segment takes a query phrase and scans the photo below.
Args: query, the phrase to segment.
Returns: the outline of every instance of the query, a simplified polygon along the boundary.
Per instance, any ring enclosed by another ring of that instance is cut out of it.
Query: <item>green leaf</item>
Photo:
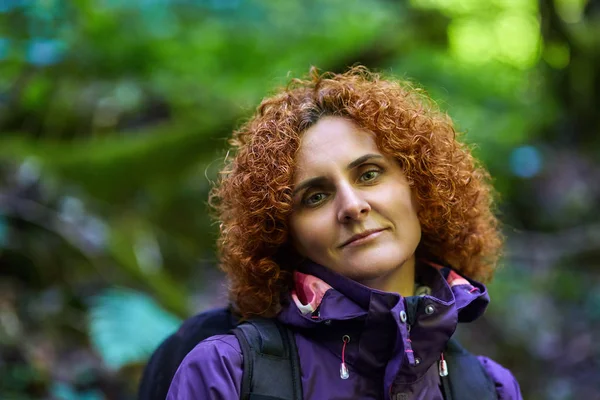
[[[112,288],[93,298],[89,319],[90,336],[93,345],[102,357],[108,367],[116,370],[127,364],[145,361],[162,341],[177,329],[181,322],[177,317],[161,308],[152,298],[145,294],[133,290],[121,288]]]

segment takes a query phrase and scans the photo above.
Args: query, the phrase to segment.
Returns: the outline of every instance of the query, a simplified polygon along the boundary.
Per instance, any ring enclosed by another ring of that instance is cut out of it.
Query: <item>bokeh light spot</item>
[[[457,58],[464,61],[478,63],[483,63],[489,61],[493,56],[493,50],[495,46],[495,38],[485,24],[473,19],[467,18],[454,20],[449,26],[448,30],[449,44],[451,53]]]
[[[562,69],[568,66],[570,62],[570,49],[566,44],[562,43],[551,42],[544,44],[543,59],[552,67],[556,69]]]
[[[85,215],[85,208],[84,204],[80,199],[70,196],[66,196],[61,199],[59,207],[61,216],[63,220],[69,223],[76,224],[80,223],[84,219]]]
[[[17,172],[16,177],[19,183],[24,186],[29,186],[37,182],[41,175],[41,166],[37,159],[33,157],[28,157],[19,167]]]
[[[125,82],[119,84],[115,89],[114,96],[121,108],[126,109],[133,109],[138,106],[141,102],[143,98],[143,94],[140,88],[135,84],[131,82]]]
[[[499,51],[498,55],[501,60],[520,68],[529,68],[536,64],[539,57],[540,33],[539,22],[533,17],[526,14],[521,14],[505,13],[499,17],[494,25]]]
[[[29,44],[27,51],[27,61],[32,64],[38,66],[47,66],[55,64],[62,60],[65,52],[65,43],[59,40],[47,39],[32,39]]]
[[[513,150],[510,156],[510,167],[512,172],[517,176],[524,178],[529,178],[533,177],[539,173],[542,167],[543,162],[541,153],[538,149],[532,146],[522,146]]]

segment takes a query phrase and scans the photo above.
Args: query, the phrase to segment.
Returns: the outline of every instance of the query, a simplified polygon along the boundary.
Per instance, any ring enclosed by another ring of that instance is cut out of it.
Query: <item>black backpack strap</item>
[[[442,385],[442,389],[445,400],[497,400],[498,398],[494,383],[477,357],[467,351],[454,339],[450,339],[444,353],[448,368],[448,376],[441,377]]]
[[[297,349],[293,333],[274,319],[257,318],[248,321],[231,330],[239,341],[243,356],[243,374],[240,395],[241,400],[302,400],[302,388],[300,366]]]

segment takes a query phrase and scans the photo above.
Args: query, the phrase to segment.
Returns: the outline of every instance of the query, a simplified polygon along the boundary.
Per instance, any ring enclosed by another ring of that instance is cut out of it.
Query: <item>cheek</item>
[[[398,228],[404,227],[405,233],[411,236],[420,236],[421,230],[420,220],[418,214],[419,213],[418,204],[412,193],[407,191],[406,188],[400,188],[399,190],[395,190],[388,194],[390,199],[395,199],[387,204],[388,211],[393,215],[394,222]]]
[[[291,242],[296,250],[307,257],[309,252],[317,250],[319,248],[327,245],[328,229],[327,225],[322,222],[326,219],[324,218],[319,218],[315,215],[308,216],[306,215],[300,215],[290,220],[290,230]]]
[[[290,240],[294,248],[298,252],[302,255],[306,256],[304,249],[307,245],[306,240],[307,240],[306,225],[307,225],[305,219],[300,216],[295,216],[290,219]]]

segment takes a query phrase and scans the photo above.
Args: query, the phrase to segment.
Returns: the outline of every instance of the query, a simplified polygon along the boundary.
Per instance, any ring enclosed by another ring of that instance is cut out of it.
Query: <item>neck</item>
[[[413,256],[402,264],[396,269],[387,275],[371,280],[360,282],[369,287],[379,290],[399,293],[402,297],[412,296],[414,295],[415,275],[415,257]]]

